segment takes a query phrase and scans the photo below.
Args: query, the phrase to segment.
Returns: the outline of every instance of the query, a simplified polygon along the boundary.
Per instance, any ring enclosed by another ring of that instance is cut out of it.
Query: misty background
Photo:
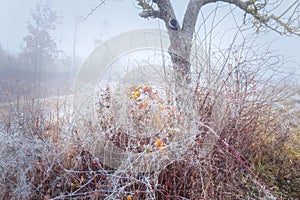
[[[47,1],[33,0],[0,0],[0,76],[2,91],[4,99],[0,99],[0,101],[10,101],[20,94],[32,95],[32,97],[43,97],[66,94],[72,92],[73,83],[80,68],[84,61],[100,43],[117,34],[128,31],[140,28],[164,28],[164,23],[162,21],[155,19],[146,20],[138,16],[140,9],[138,8],[135,0],[111,0],[96,8],[101,1],[95,0],[51,0]],[[294,37],[282,36],[271,32],[261,34],[260,42],[270,43],[270,48],[273,53],[281,55],[286,59],[286,68],[292,71],[297,71],[300,64],[300,37]],[[214,30],[216,45],[228,45],[231,41],[231,32],[227,30],[236,25],[231,15]],[[188,2],[175,0],[174,7],[179,20],[183,20],[182,19]],[[44,22],[40,19],[44,17],[42,10],[46,8],[52,16]],[[229,11],[230,7],[221,9],[218,15],[221,20]],[[242,19],[242,12],[236,11],[237,17]],[[201,16],[199,16],[198,25],[203,22]],[[206,6],[208,11],[215,8]],[[41,88],[40,92],[31,88]],[[208,13],[202,11],[204,15]],[[36,35],[42,35],[40,38]]]

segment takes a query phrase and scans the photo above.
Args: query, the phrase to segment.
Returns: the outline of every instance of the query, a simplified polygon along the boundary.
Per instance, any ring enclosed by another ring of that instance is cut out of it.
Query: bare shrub
[[[298,199],[300,162],[299,155],[299,121],[297,92],[291,94],[295,89],[288,85],[274,83],[282,63],[279,58],[268,53],[259,55],[254,51],[243,51],[249,48],[244,44],[224,51],[217,50],[201,58],[195,57],[198,61],[213,60],[209,62],[202,62],[192,74],[192,83],[185,88],[185,107],[177,107],[173,79],[168,79],[170,84],[158,85],[147,82],[140,85],[128,84],[114,91],[108,87],[101,87],[96,96],[96,109],[97,123],[83,117],[74,123],[68,99],[26,99],[1,105],[0,154],[0,197],[6,199],[181,199]],[[105,162],[106,155],[108,159],[117,158],[115,163]],[[112,146],[116,146],[121,152],[114,152]],[[211,143],[213,148],[208,148]]]

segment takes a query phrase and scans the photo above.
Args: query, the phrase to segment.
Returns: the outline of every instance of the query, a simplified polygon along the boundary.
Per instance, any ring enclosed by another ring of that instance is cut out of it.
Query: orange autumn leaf
[[[127,198],[125,199],[130,200],[132,199],[131,196],[132,195],[127,195]]]
[[[132,200],[132,199],[131,195],[128,195],[126,199],[128,200]]]
[[[160,139],[156,138],[155,139],[155,145],[158,149],[159,148],[164,146],[164,144]]]
[[[140,103],[138,106],[139,109],[145,108],[145,107],[144,103]]]
[[[149,86],[144,86],[143,89],[144,94],[145,93],[150,93],[148,94],[152,93],[152,88]]]
[[[146,108],[149,106],[149,101],[148,100],[143,103],[140,103],[138,106],[139,109]]]

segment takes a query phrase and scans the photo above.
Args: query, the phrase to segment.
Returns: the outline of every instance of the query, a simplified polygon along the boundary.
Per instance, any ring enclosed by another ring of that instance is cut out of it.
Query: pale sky
[[[139,28],[155,28],[164,27],[164,23],[160,20],[150,19],[149,20],[143,19],[138,16],[139,11],[134,0],[109,0],[104,6],[97,10],[84,22],[78,25],[76,39],[76,49],[78,56],[84,59],[96,48],[95,40],[103,41],[114,35],[127,31]],[[3,48],[7,49],[12,53],[17,53],[22,42],[22,38],[27,35],[26,22],[31,20],[30,15],[30,11],[35,9],[35,6],[40,0],[0,0],[0,42]],[[59,42],[59,46],[71,56],[73,45],[74,29],[75,19],[79,16],[86,16],[89,11],[99,2],[96,0],[49,0],[54,10],[60,12],[63,17],[62,22],[54,33],[55,36]],[[272,46],[275,52],[285,55],[300,64],[300,38],[283,36],[272,33],[265,36],[267,40],[277,40]],[[173,0],[175,10],[180,21],[183,17],[187,1],[179,0]],[[222,33],[222,27],[225,28],[230,24],[222,24],[218,33]],[[233,23],[233,21],[227,21],[226,23]],[[199,22],[201,22],[201,17],[199,17]]]
[[[104,40],[113,35],[138,28],[151,27],[157,27],[157,20],[145,20],[138,17],[138,11],[133,2],[129,0],[119,1],[112,0],[96,11],[84,22],[78,25],[76,38],[77,50],[81,57],[86,57],[95,48],[94,41],[97,40]],[[3,48],[7,49],[11,52],[18,52],[23,38],[27,33],[26,26],[26,22],[31,20],[30,11],[35,9],[35,6],[40,0],[0,0],[0,28],[0,41]],[[54,33],[55,36],[59,41],[60,46],[69,53],[70,53],[73,46],[73,39],[75,30],[74,26],[76,17],[85,16],[97,5],[98,0],[49,0],[54,10],[60,12],[63,17],[62,22]]]

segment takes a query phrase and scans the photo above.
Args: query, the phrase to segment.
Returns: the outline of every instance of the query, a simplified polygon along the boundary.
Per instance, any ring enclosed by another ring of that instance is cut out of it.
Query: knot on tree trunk
[[[190,59],[183,56],[181,56],[175,53],[170,53],[172,62],[173,63],[173,67],[176,75],[176,81],[189,83],[190,81],[190,72],[191,64],[189,60]]]

